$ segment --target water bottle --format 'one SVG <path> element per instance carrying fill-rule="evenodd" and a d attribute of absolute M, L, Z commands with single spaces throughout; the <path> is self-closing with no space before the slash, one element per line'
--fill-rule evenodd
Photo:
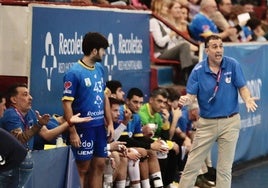
<path fill-rule="evenodd" d="M 106 160 L 106 164 L 104 172 L 103 187 L 104 188 L 112 188 L 113 186 L 113 170 L 112 165 L 111 161 L 112 163 L 112 157 L 111 159 L 109 158 L 107 159 Z"/>
<path fill-rule="evenodd" d="M 58 148 L 59 147 L 63 147 L 64 145 L 63 139 L 61 135 L 57 137 L 59 138 L 56 139 L 56 147 Z"/>
<path fill-rule="evenodd" d="M 161 139 L 162 147 L 161 145 L 162 148 L 168 150 L 165 152 L 163 152 L 157 151 L 157 155 L 158 159 L 166 159 L 168 155 L 168 151 L 169 148 L 166 142 L 162 140 Z"/>

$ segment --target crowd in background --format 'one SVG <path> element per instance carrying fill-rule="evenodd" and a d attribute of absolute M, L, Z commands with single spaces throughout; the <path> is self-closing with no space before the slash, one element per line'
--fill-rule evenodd
<path fill-rule="evenodd" d="M 172 88 L 156 88 L 151 91 L 149 101 L 144 104 L 143 93 L 139 88 L 130 88 L 125 98 L 120 81 L 108 81 L 106 85 L 106 91 L 100 99 L 109 98 L 110 108 L 105 107 L 105 115 L 109 114 L 112 121 L 104 123 L 113 125 L 114 132 L 116 137 L 107 140 L 108 144 L 104 141 L 102 145 L 108 149 L 109 161 L 107 165 L 112 165 L 112 184 L 116 187 L 123 187 L 127 186 L 148 188 L 153 187 L 173 187 L 173 183 L 183 170 L 187 157 L 187 153 L 191 150 L 193 137 L 199 116 L 197 103 L 187 107 L 179 107 L 180 94 Z M 196 43 L 203 42 L 209 36 L 217 33 L 225 42 L 245 42 L 256 41 L 263 42 L 267 41 L 268 23 L 268 14 L 266 9 L 262 18 L 256 16 L 254 10 L 255 3 L 248 1 L 233 2 L 229 0 L 205 0 L 199 1 L 167 0 L 152 0 L 152 2 L 136 1 L 140 6 L 149 8 L 163 20 L 152 17 L 150 21 L 150 31 L 158 48 L 154 55 L 158 58 L 177 60 L 181 62 L 178 68 L 183 74 L 184 85 L 197 61 L 196 53 L 199 48 L 184 38 L 192 38 Z M 82 142 L 76 143 L 77 139 L 70 139 L 68 133 L 65 138 L 63 133 L 69 132 L 73 124 L 87 123 L 93 120 L 89 118 L 79 118 L 80 114 L 68 114 L 68 116 L 58 115 L 51 116 L 47 114 L 40 115 L 38 111 L 31 110 L 32 98 L 26 84 L 21 84 L 10 87 L 6 99 L 10 105 L 1 119 L 1 127 L 16 137 L 28 151 L 35 149 L 42 149 L 46 143 L 56 143 L 57 137 L 63 137 L 67 144 L 80 146 Z M 216 183 L 215 170 L 212 165 L 209 153 L 204 166 L 205 170 L 200 169 L 202 183 L 212 188 Z M 89 172 L 84 167 L 85 163 L 78 165 L 81 184 L 84 182 Z M 99 1 L 91 3 L 120 3 L 127 5 L 131 2 L 124 1 Z M 168 27 L 166 21 L 183 34 L 183 37 Z M 109 180 L 99 176 L 95 181 L 103 180 L 106 184 Z M 85 66 L 85 58 L 80 60 L 80 64 Z M 22 167 L 15 170 L 11 173 L 18 173 Z M 68 102 L 65 108 L 73 108 Z M 65 96 L 67 101 L 72 101 L 69 96 Z M 106 49 L 108 45 L 106 43 L 102 48 Z M 8 173 L 0 175 L 10 177 Z M 112 130 L 107 131 L 111 136 Z M 100 53 L 98 48 L 96 53 Z M 3 154 L 1 161 L 5 155 Z"/>
<path fill-rule="evenodd" d="M 198 1 L 176 0 L 152 0 L 150 8 L 152 11 L 152 17 L 150 21 L 150 30 L 154 43 L 154 57 L 163 60 L 174 60 L 179 62 L 176 68 L 180 76 L 180 80 L 172 81 L 176 84 L 178 83 L 184 86 L 193 67 L 197 62 L 198 58 L 199 44 L 204 42 L 207 37 L 213 34 L 217 34 L 222 38 L 224 42 L 234 42 L 238 43 L 249 42 L 266 42 L 268 37 L 267 28 L 267 8 L 263 11 L 263 15 L 260 17 L 255 10 L 255 1 L 243 0 L 235 3 L 230 0 L 204 0 Z"/>

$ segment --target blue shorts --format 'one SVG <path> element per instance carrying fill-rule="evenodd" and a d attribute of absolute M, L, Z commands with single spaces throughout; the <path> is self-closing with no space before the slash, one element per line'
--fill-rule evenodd
<path fill-rule="evenodd" d="M 73 147 L 72 148 L 73 153 L 76 160 L 82 160 L 82 161 L 86 160 L 90 160 L 94 157 L 107 157 L 108 153 L 107 152 L 107 139 L 105 126 L 103 125 L 104 126 L 76 128 L 77 134 L 79 135 L 81 142 L 81 147 L 77 148 Z"/>

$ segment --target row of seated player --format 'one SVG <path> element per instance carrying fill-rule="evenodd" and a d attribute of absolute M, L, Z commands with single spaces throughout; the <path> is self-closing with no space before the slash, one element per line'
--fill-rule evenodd
<path fill-rule="evenodd" d="M 131 88 L 124 97 L 125 93 L 122 89 L 122 85 L 119 81 L 113 80 L 107 82 L 108 94 L 110 97 L 111 110 L 116 134 L 115 139 L 126 142 L 126 146 L 130 148 L 129 150 L 139 155 L 139 160 L 130 159 L 128 154 L 128 162 L 123 162 L 115 154 L 115 161 L 120 161 L 120 166 L 115 168 L 113 175 L 113 180 L 116 187 L 121 187 L 117 184 L 125 184 L 126 177 L 126 173 L 128 170 L 128 176 L 132 187 L 175 187 L 174 182 L 179 180 L 179 173 L 183 170 L 185 162 L 187 158 L 187 154 L 191 147 L 192 138 L 194 134 L 194 125 L 198 117 L 198 105 L 196 103 L 188 108 L 178 108 L 178 101 L 180 97 L 179 92 L 173 88 L 155 88 L 150 94 L 149 102 L 144 103 L 143 92 L 137 88 Z M 200 174 L 215 183 L 215 169 L 213 170 L 209 154 L 205 167 L 210 172 L 200 170 Z M 120 136 L 117 134 L 119 130 L 123 130 Z"/>
<path fill-rule="evenodd" d="M 121 83 L 117 81 L 110 81 L 106 83 L 107 89 L 106 94 L 110 97 L 111 113 L 115 129 L 115 134 L 114 141 L 109 144 L 108 149 L 112 152 L 110 156 L 113 160 L 106 160 L 115 162 L 112 171 L 107 168 L 107 172 L 112 172 L 113 181 L 109 183 L 108 173 L 104 174 L 104 185 L 113 183 L 117 188 L 125 187 L 128 176 L 132 187 L 161 187 L 166 186 L 170 187 L 175 179 L 177 172 L 182 170 L 185 157 L 191 146 L 190 134 L 192 130 L 192 120 L 197 118 L 196 107 L 182 110 L 178 108 L 178 100 L 180 96 L 177 90 L 159 88 L 155 88 L 152 92 L 148 103 L 144 103 L 143 92 L 137 88 L 130 88 L 125 99 Z M 23 147 L 33 150 L 37 150 L 44 149 L 45 144 L 56 144 L 58 137 L 65 141 L 64 143 L 69 144 L 69 140 L 68 129 L 70 124 L 75 123 L 90 121 L 90 118 L 80 118 L 78 114 L 73 116 L 68 123 L 62 116 L 50 116 L 47 114 L 41 115 L 31 109 L 31 104 L 32 98 L 26 84 L 14 84 L 9 88 L 6 96 L 8 107 L 1 121 L 1 127 L 9 132 L 25 145 Z M 21 179 L 11 176 L 15 185 L 18 180 L 24 180 L 17 183 L 23 185 L 29 178 L 31 174 L 31 170 L 27 169 L 27 174 Z M 189 116 L 188 110 L 196 110 L 191 112 L 192 117 Z M 173 118 L 169 117 L 172 110 Z M 33 118 L 34 121 L 25 122 Z M 30 127 L 21 129 L 25 125 Z M 150 114 L 154 114 L 153 119 Z M 0 177 L 5 174 L 0 173 Z M 20 114 L 22 111 L 24 115 Z"/>

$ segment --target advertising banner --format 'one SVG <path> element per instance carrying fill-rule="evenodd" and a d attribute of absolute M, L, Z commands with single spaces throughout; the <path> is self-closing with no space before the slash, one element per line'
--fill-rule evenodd
<path fill-rule="evenodd" d="M 256 101 L 258 108 L 254 113 L 248 112 L 244 103 L 240 97 L 239 101 L 240 105 L 241 125 L 241 129 L 236 151 L 235 160 L 237 162 L 241 162 L 253 159 L 258 157 L 263 156 L 268 154 L 267 140 L 268 128 L 268 123 L 266 114 L 265 110 L 268 105 L 268 100 L 267 96 L 268 90 L 268 80 L 266 75 L 268 72 L 267 64 L 268 54 L 267 55 L 268 47 L 267 43 L 250 43 L 246 45 L 229 45 L 225 47 L 225 54 L 233 57 L 237 59 L 241 64 L 247 81 L 247 85 L 253 97 L 257 97 L 259 100 Z"/>
<path fill-rule="evenodd" d="M 102 62 L 106 73 L 105 81 L 112 79 L 122 81 L 123 89 L 126 93 L 132 87 L 139 87 L 147 96 L 149 92 L 149 76 L 150 72 L 149 49 L 149 13 L 146 11 L 136 11 L 113 9 L 101 9 L 96 7 L 78 8 L 68 6 L 58 7 L 49 7 L 34 5 L 32 7 L 32 40 L 30 86 L 30 90 L 33 97 L 33 108 L 38 110 L 42 113 L 56 113 L 63 114 L 61 99 L 63 90 L 63 77 L 66 71 L 75 63 L 83 57 L 82 46 L 83 35 L 88 32 L 98 32 L 104 35 L 108 40 L 110 45 Z"/>

